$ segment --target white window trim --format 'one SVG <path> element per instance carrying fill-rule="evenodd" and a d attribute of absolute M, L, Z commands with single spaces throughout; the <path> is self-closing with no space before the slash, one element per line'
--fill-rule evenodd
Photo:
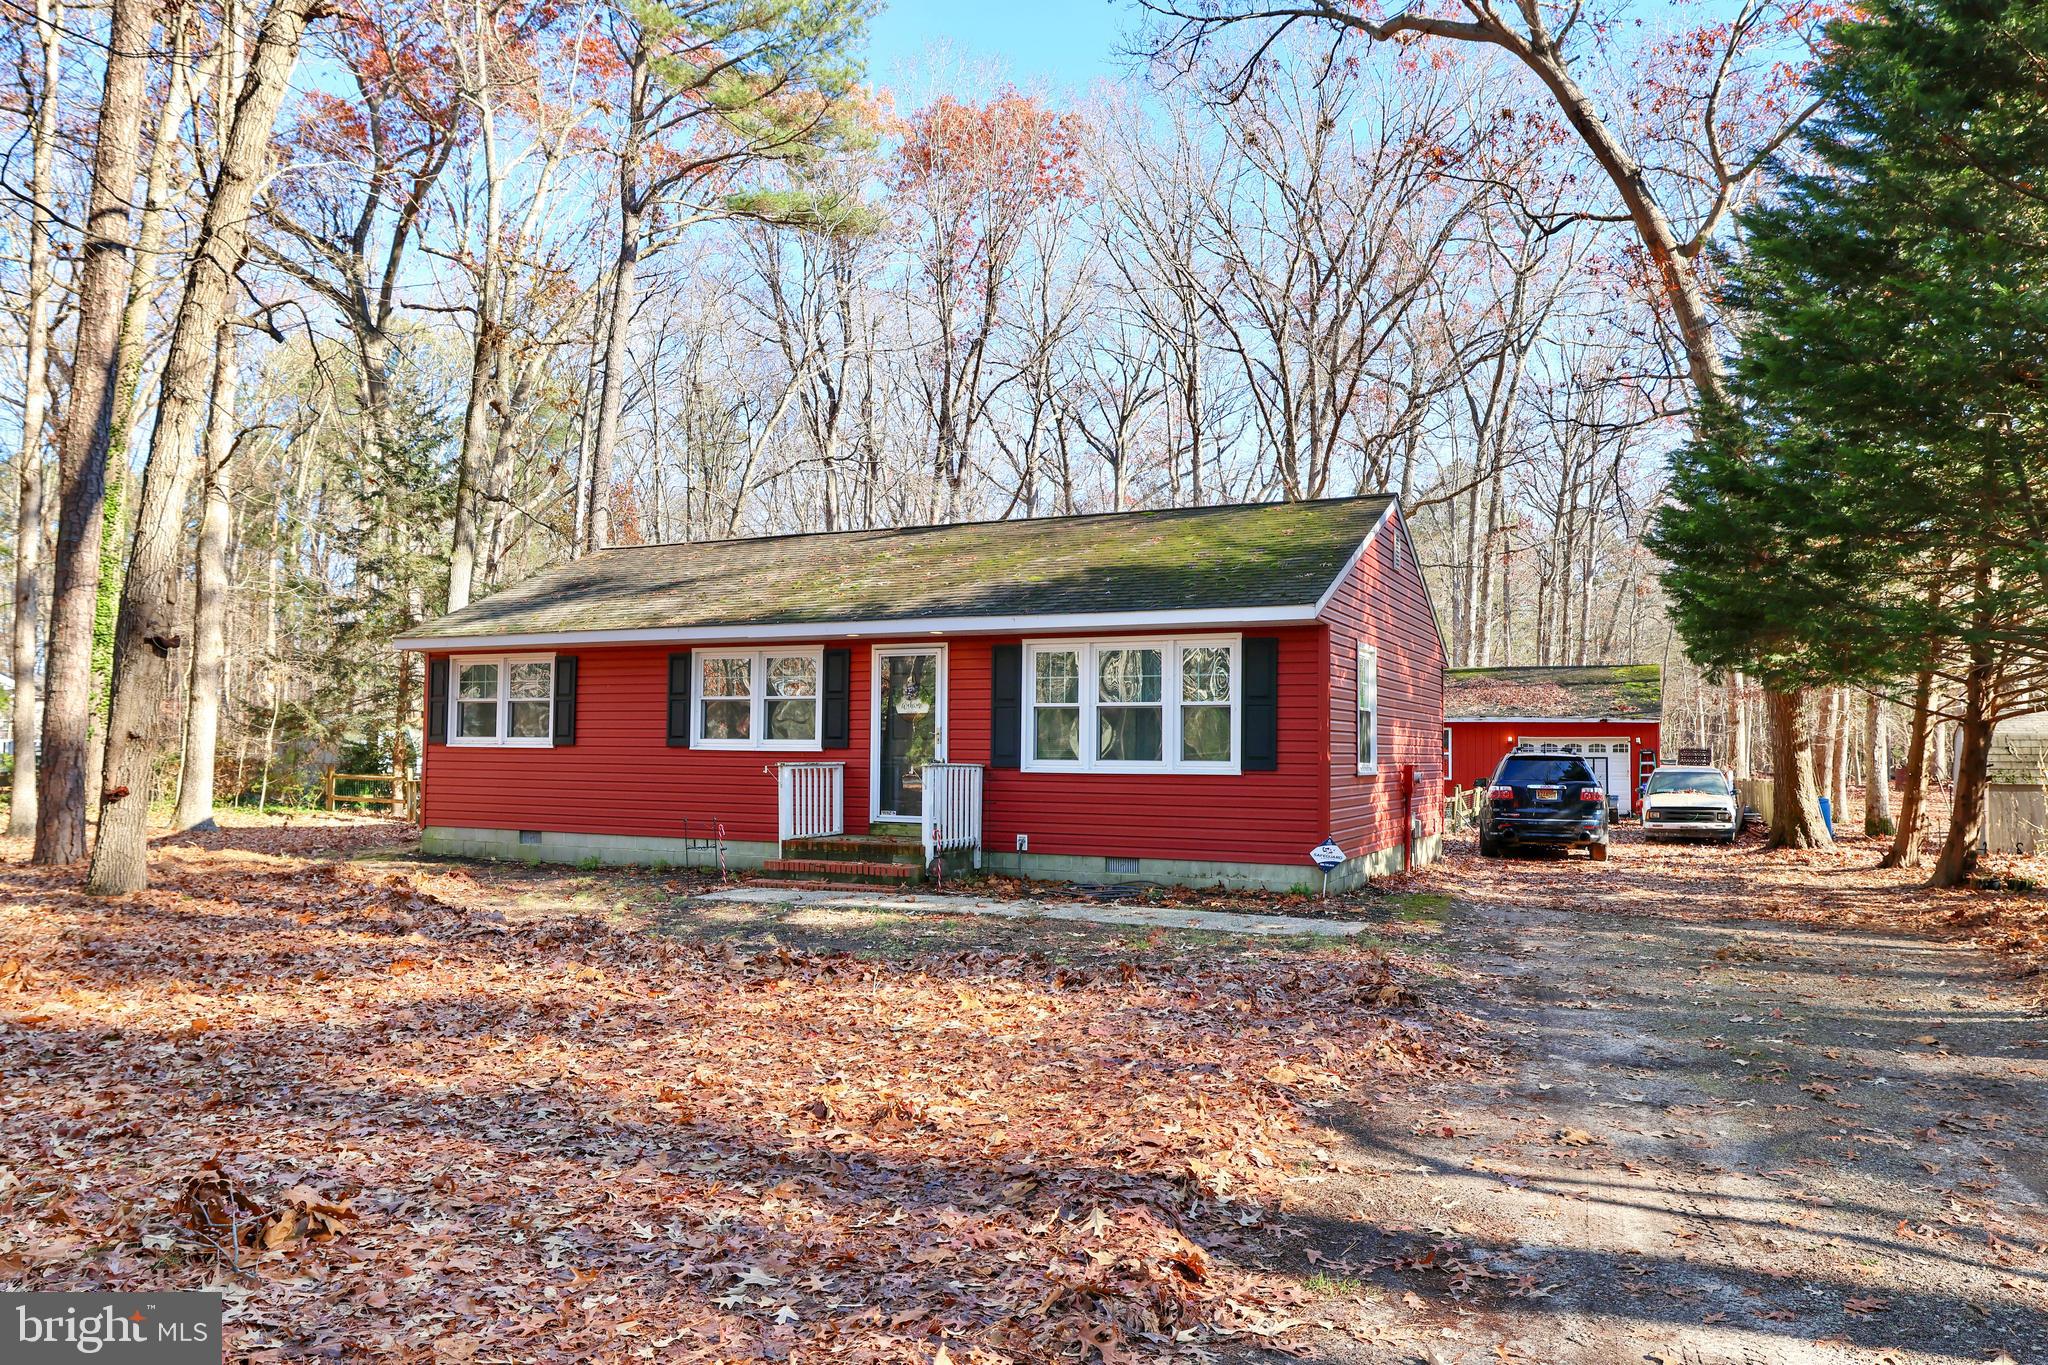
<path fill-rule="evenodd" d="M 1382 752 L 1383 716 L 1379 699 L 1379 658 L 1377 649 L 1360 640 L 1356 645 L 1354 664 L 1354 732 L 1358 714 L 1365 711 L 1367 666 L 1369 661 L 1372 682 L 1370 711 L 1373 718 L 1372 760 L 1357 762 L 1357 775 L 1371 776 L 1379 774 L 1379 758 Z"/>
<path fill-rule="evenodd" d="M 553 747 L 554 691 L 554 668 L 556 656 L 552 654 L 450 655 L 450 669 L 447 726 L 447 744 L 456 747 Z M 550 667 L 547 733 L 541 737 L 510 737 L 507 733 L 510 722 L 510 681 L 512 664 L 546 662 Z M 467 665 L 497 665 L 498 687 L 496 702 L 497 733 L 493 736 L 464 737 L 460 735 L 461 671 Z"/>
<path fill-rule="evenodd" d="M 1030 640 L 1025 645 L 1019 767 L 1026 772 L 1166 773 L 1236 775 L 1242 771 L 1242 636 L 1233 634 L 1207 634 L 1190 636 Z M 1162 654 L 1162 757 L 1161 761 L 1098 760 L 1098 651 L 1125 648 L 1159 649 Z M 1230 655 L 1229 728 L 1231 755 L 1227 762 L 1182 760 L 1180 756 L 1182 737 L 1181 650 L 1196 647 L 1225 647 Z M 1073 760 L 1039 760 L 1035 756 L 1036 660 L 1040 654 L 1071 651 L 1080 655 L 1079 759 Z"/>
<path fill-rule="evenodd" d="M 824 649 L 820 646 L 811 648 L 715 649 L 693 651 L 691 658 L 691 747 L 712 750 L 766 750 L 796 752 L 822 752 Z M 813 708 L 814 732 L 810 740 L 770 740 L 765 737 L 765 711 L 768 658 L 808 658 L 814 662 L 817 685 Z M 749 738 L 742 740 L 706 738 L 703 727 L 703 689 L 704 664 L 707 660 L 733 658 L 750 659 Z"/>

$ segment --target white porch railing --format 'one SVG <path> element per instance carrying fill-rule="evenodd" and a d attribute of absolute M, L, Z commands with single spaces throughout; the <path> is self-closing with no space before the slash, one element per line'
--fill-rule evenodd
<path fill-rule="evenodd" d="M 777 764 L 778 798 L 778 843 L 794 839 L 844 834 L 844 762 L 799 762 Z"/>
<path fill-rule="evenodd" d="M 936 763 L 924 767 L 922 810 L 920 823 L 924 857 L 927 864 L 945 850 L 971 848 L 973 867 L 981 867 L 983 808 L 983 766 L 978 764 Z"/>

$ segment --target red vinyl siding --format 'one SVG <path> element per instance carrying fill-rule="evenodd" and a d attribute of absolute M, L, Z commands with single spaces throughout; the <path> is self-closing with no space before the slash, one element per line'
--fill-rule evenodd
<path fill-rule="evenodd" d="M 1391 513 L 1324 610 L 1329 627 L 1328 712 L 1331 833 L 1347 854 L 1358 857 L 1405 843 L 1409 798 L 1402 788 L 1403 768 L 1413 765 L 1415 783 L 1413 803 L 1428 835 L 1441 825 L 1443 678 L 1447 662 L 1424 581 L 1395 511 Z M 1357 772 L 1357 645 L 1362 642 L 1378 650 L 1380 725 L 1380 751 L 1375 775 Z"/>
<path fill-rule="evenodd" d="M 872 715 L 871 644 L 852 643 L 850 748 L 819 753 L 760 750 L 670 749 L 665 744 L 668 647 L 579 648 L 578 743 L 554 749 L 428 745 L 424 787 L 425 823 L 442 826 L 679 837 L 686 817 L 695 831 L 722 820 L 729 839 L 766 842 L 776 838 L 774 763 L 818 759 L 846 762 L 845 811 L 850 832 L 868 828 Z M 1014 849 L 1017 834 L 1028 834 L 1032 854 L 1299 863 L 1326 831 L 1320 628 L 1253 631 L 1280 639 L 1279 768 L 1272 772 L 1219 775 L 989 771 L 985 777 L 984 840 L 989 849 Z M 948 640 L 948 756 L 955 761 L 988 763 L 992 646 L 1022 637 L 958 637 Z M 1130 638 L 1131 632 L 1109 632 L 1099 638 Z"/>
<path fill-rule="evenodd" d="M 578 647 L 579 662 L 576 745 L 553 748 L 427 745 L 423 785 L 424 819 L 427 825 L 681 838 L 686 818 L 694 835 L 722 820 L 729 840 L 766 842 L 777 838 L 775 763 L 810 760 L 847 762 L 845 806 L 852 829 L 866 829 L 870 707 L 869 647 L 857 642 L 852 647 L 850 748 L 817 752 L 675 748 L 666 745 L 668 647 Z"/>
<path fill-rule="evenodd" d="M 1308 880 L 1307 852 L 1323 837 L 1324 786 L 1320 724 L 1320 630 L 1314 626 L 1247 630 L 1242 634 L 1279 639 L 1278 768 L 1232 775 L 1042 772 L 990 769 L 985 780 L 984 837 L 987 848 L 1014 851 L 1018 833 L 1027 834 L 1032 854 L 1117 857 L 1302 865 Z M 989 754 L 991 648 L 1021 637 L 967 639 L 954 643 L 953 732 L 949 756 L 958 761 L 987 763 Z M 1095 638 L 1134 638 L 1133 632 L 1099 632 Z"/>
<path fill-rule="evenodd" d="M 1489 781 L 1501 758 L 1511 750 L 1518 737 L 1536 738 L 1628 740 L 1631 746 L 1631 763 L 1638 766 L 1628 785 L 1631 792 L 1641 789 L 1643 775 L 1638 765 L 1647 751 L 1654 761 L 1660 757 L 1660 726 L 1657 722 L 1462 719 L 1447 722 L 1452 734 L 1450 782 L 1456 791 Z"/>

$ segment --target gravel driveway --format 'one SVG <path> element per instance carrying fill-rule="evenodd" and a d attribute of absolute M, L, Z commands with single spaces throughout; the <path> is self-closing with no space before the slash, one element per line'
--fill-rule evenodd
<path fill-rule="evenodd" d="M 1795 1362 L 2048 1361 L 2048 1031 L 1994 959 L 1966 947 L 1874 932 L 1743 918 L 1746 849 L 1656 850 L 1623 843 L 1607 866 L 1518 860 L 1466 869 L 1489 893 L 1454 909 L 1443 931 L 1480 980 L 1468 1003 L 1504 1043 L 1501 1072 L 1480 1082 L 1448 1083 L 1411 1102 L 1328 1110 L 1339 1174 L 1302 1181 L 1292 1269 L 1304 1277 L 1330 1330 L 1312 1342 L 1312 1357 L 1326 1361 Z M 1676 887 L 1690 886 L 1683 915 L 1670 913 Z"/>

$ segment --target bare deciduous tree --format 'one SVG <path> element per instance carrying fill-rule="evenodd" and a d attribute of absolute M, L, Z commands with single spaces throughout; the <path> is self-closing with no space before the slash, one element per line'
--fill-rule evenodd
<path fill-rule="evenodd" d="M 166 360 L 117 627 L 105 783 L 86 890 L 97 895 L 122 895 L 147 885 L 145 829 L 152 772 L 174 653 L 179 646 L 175 597 L 184 542 L 184 508 L 195 462 L 193 443 L 212 388 L 215 354 L 231 286 L 242 265 L 257 186 L 305 27 L 327 0 L 272 0 L 255 42 L 191 257 Z"/>

